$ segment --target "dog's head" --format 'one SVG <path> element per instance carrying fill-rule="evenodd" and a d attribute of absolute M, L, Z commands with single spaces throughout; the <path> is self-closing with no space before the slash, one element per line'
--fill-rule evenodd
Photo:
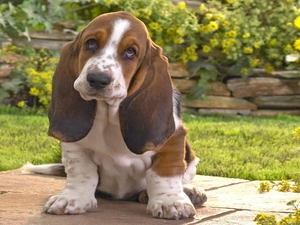
<path fill-rule="evenodd" d="M 162 54 L 161 48 L 154 44 L 150 38 L 145 25 L 139 20 L 130 14 L 125 12 L 102 14 L 89 23 L 74 39 L 62 48 L 60 60 L 53 78 L 53 86 L 52 99 L 49 114 L 50 123 L 49 134 L 62 141 L 74 142 L 86 137 L 94 122 L 96 101 L 104 101 L 110 106 L 119 108 L 121 130 L 125 141 L 130 150 L 136 153 L 140 153 L 148 149 L 161 145 L 175 130 L 173 114 L 173 90 L 171 81 L 168 71 L 168 61 Z"/>

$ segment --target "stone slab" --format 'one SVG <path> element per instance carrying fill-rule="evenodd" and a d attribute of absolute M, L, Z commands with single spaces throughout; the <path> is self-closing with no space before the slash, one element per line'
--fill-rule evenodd
<path fill-rule="evenodd" d="M 291 206 L 286 205 L 289 201 L 294 200 L 299 200 L 300 194 L 293 192 L 281 192 L 274 190 L 269 191 L 271 192 L 259 193 L 258 189 L 260 181 L 253 181 L 251 182 L 245 182 L 238 184 L 212 190 L 208 192 L 208 197 L 209 201 L 205 204 L 207 207 L 228 208 L 241 210 L 256 211 L 262 212 L 285 213 L 290 213 L 293 211 Z"/>
<path fill-rule="evenodd" d="M 291 95 L 300 94 L 300 79 L 282 79 L 271 77 L 250 77 L 245 79 L 241 78 L 237 78 L 228 80 L 227 86 L 232 92 L 234 97 L 244 98 L 247 97 L 265 96 L 280 95 Z"/>
<path fill-rule="evenodd" d="M 182 93 L 189 93 L 192 87 L 196 85 L 197 83 L 197 81 L 193 79 L 180 79 L 172 78 L 172 81 L 176 88 Z"/>
<path fill-rule="evenodd" d="M 0 78 L 4 78 L 10 76 L 14 68 L 14 66 L 9 64 L 3 64 L 5 65 L 1 65 L 0 68 Z"/>
<path fill-rule="evenodd" d="M 206 99 L 189 99 L 185 97 L 187 96 L 182 96 L 182 106 L 186 107 L 203 108 L 225 109 L 239 109 L 252 110 L 256 110 L 257 106 L 254 104 L 246 100 L 238 98 L 221 96 L 206 96 Z"/>
<path fill-rule="evenodd" d="M 263 96 L 253 97 L 249 98 L 249 102 L 250 101 L 257 105 L 258 108 L 263 109 L 300 109 L 300 95 L 288 95 L 286 96 Z"/>
<path fill-rule="evenodd" d="M 170 76 L 176 78 L 186 78 L 190 77 L 190 76 L 187 65 L 185 63 L 181 62 L 173 62 L 169 64 L 169 69 L 168 67 L 170 75 Z"/>
<path fill-rule="evenodd" d="M 214 81 L 209 83 L 209 87 L 206 89 L 205 93 L 206 95 L 219 96 L 231 96 L 231 91 L 227 88 L 226 84 L 223 83 L 218 81 Z"/>
<path fill-rule="evenodd" d="M 286 204 L 289 200 L 299 199 L 300 194 L 288 192 L 284 193 L 276 191 L 272 191 L 268 193 L 260 194 L 257 190 L 260 181 L 251 181 L 239 179 L 205 176 L 201 176 L 197 175 L 193 181 L 194 184 L 206 190 L 208 197 L 208 201 L 201 207 L 196 208 L 197 213 L 193 219 L 176 221 L 166 220 L 159 220 L 146 213 L 146 205 L 141 203 L 124 201 L 114 201 L 98 199 L 98 208 L 92 210 L 85 214 L 77 215 L 60 215 L 60 216 L 42 213 L 42 210 L 45 203 L 50 196 L 59 192 L 65 186 L 65 178 L 31 174 L 22 174 L 20 170 L 0 172 L 0 189 L 2 193 L 0 196 L 0 225 L 55 225 L 59 224 L 70 225 L 86 225 L 94 224 L 117 225 L 142 224 L 146 225 L 163 224 L 169 225 L 190 224 L 215 224 L 213 225 L 234 224 L 240 225 L 249 224 L 255 224 L 253 220 L 258 212 L 274 213 L 280 218 L 287 215 L 291 210 Z"/>
<path fill-rule="evenodd" d="M 20 170 L 0 172 L 0 189 L 2 193 L 0 196 L 0 224 L 3 225 L 42 225 L 55 225 L 59 224 L 70 225 L 101 224 L 112 225 L 143 224 L 147 225 L 156 224 L 168 224 L 172 225 L 185 224 L 198 224 L 202 219 L 211 217 L 217 214 L 225 213 L 232 209 L 216 209 L 203 206 L 196 209 L 197 213 L 193 219 L 176 221 L 154 219 L 151 215 L 146 213 L 146 205 L 141 203 L 124 201 L 114 201 L 98 199 L 98 208 L 92 210 L 85 214 L 79 215 L 54 215 L 46 214 L 42 212 L 45 203 L 49 197 L 59 192 L 65 186 L 65 178 L 31 174 L 22 174 Z M 202 183 L 209 180 L 203 187 L 209 188 L 213 185 L 213 181 L 208 177 L 200 177 L 194 181 Z M 221 185 L 231 183 L 229 179 L 225 179 Z"/>

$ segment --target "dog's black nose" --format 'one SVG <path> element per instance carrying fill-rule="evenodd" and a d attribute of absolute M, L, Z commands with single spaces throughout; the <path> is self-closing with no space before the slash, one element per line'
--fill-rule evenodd
<path fill-rule="evenodd" d="M 103 89 L 108 85 L 111 83 L 111 77 L 105 74 L 99 73 L 89 73 L 87 76 L 87 80 L 90 86 L 97 89 Z"/>

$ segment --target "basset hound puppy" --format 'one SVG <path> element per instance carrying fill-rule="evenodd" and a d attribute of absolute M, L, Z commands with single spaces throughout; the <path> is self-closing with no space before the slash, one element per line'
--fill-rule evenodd
<path fill-rule="evenodd" d="M 206 200 L 206 194 L 190 184 L 196 173 L 196 167 L 198 160 L 186 141 L 186 131 L 182 124 L 180 116 L 180 95 L 173 86 L 168 71 L 168 59 L 162 55 L 162 50 L 150 38 L 145 25 L 131 14 L 124 12 L 116 12 L 101 15 L 93 20 L 70 42 L 61 49 L 61 56 L 53 78 L 53 89 L 49 115 L 50 126 L 48 134 L 61 141 L 62 159 L 67 177 L 66 186 L 61 192 L 49 199 L 44 208 L 46 213 L 61 214 L 79 214 L 97 206 L 96 192 L 114 199 L 120 199 L 127 200 L 138 199 L 142 202 L 147 202 L 147 211 L 157 218 L 180 219 L 193 217 L 195 210 L 193 204 L 203 204 Z"/>

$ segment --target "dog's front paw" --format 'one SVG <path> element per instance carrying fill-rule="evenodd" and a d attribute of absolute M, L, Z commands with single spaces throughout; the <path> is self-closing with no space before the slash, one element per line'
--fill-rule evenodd
<path fill-rule="evenodd" d="M 193 217 L 195 215 L 196 211 L 193 205 L 188 197 L 183 192 L 177 195 L 165 193 L 161 193 L 161 195 L 156 196 L 149 200 L 147 208 L 147 211 L 152 213 L 153 217 L 159 218 L 172 219 L 176 220 L 179 219 L 184 219 Z"/>
<path fill-rule="evenodd" d="M 200 206 L 204 204 L 207 200 L 207 196 L 204 190 L 197 187 L 192 184 L 186 184 L 182 187 L 184 188 L 183 190 L 184 192 L 189 198 L 193 204 L 194 205 L 200 205 Z"/>
<path fill-rule="evenodd" d="M 96 198 L 92 195 L 83 194 L 72 191 L 64 190 L 59 194 L 55 196 L 50 197 L 44 208 L 44 212 L 54 214 L 79 214 L 84 213 L 88 210 L 97 207 L 97 202 Z"/>

